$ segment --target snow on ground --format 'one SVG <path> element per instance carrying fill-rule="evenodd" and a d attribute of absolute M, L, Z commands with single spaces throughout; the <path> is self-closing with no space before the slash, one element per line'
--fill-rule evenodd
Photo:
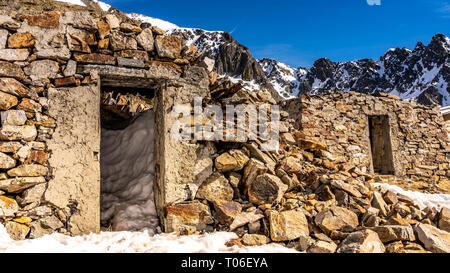
<path fill-rule="evenodd" d="M 394 185 L 378 183 L 375 183 L 374 186 L 378 188 L 383 188 L 381 189 L 389 190 L 397 194 L 401 194 L 406 196 L 413 200 L 416 205 L 423 209 L 427 207 L 431 208 L 435 208 L 440 211 L 444 207 L 450 208 L 450 194 L 430 194 L 413 191 L 408 191 L 403 189 L 398 186 Z"/>
<path fill-rule="evenodd" d="M 68 3 L 71 4 L 82 6 L 87 6 L 80 0 L 55 0 L 55 1 Z"/>
<path fill-rule="evenodd" d="M 257 247 L 246 247 L 240 248 L 236 246 L 226 248 L 225 243 L 230 240 L 238 237 L 233 233 L 222 232 L 202 235 L 184 236 L 177 236 L 174 234 L 164 234 L 153 236 L 151 232 L 146 231 L 136 232 L 103 232 L 99 234 L 92 234 L 83 236 L 71 237 L 60 234 L 44 235 L 46 236 L 34 240 L 14 241 L 10 239 L 3 225 L 0 224 L 0 252 L 19 253 L 23 252 L 32 253 L 296 253 L 296 251 L 277 244 L 273 244 Z"/>

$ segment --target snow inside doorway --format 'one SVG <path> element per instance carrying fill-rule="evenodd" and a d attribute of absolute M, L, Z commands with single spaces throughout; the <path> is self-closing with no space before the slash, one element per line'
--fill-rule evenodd
<path fill-rule="evenodd" d="M 154 152 L 155 134 L 155 115 L 152 104 L 154 95 L 153 91 L 149 89 L 117 88 L 102 88 L 101 117 L 101 150 L 100 154 L 101 180 L 101 222 L 102 230 L 113 231 L 137 231 L 145 229 L 150 229 L 156 233 L 160 232 L 158 216 L 155 207 L 153 187 L 155 176 L 155 156 Z"/>

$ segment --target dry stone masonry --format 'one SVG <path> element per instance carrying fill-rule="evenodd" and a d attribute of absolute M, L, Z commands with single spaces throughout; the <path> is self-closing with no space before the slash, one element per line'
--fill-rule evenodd
<path fill-rule="evenodd" d="M 388 183 L 425 192 L 450 192 L 449 140 L 438 108 L 400 100 L 394 96 L 381 93 L 375 96 L 351 92 L 334 92 L 277 102 L 269 90 L 247 91 L 241 83 L 235 83 L 213 72 L 214 65 L 181 36 L 168 34 L 155 26 L 130 19 L 118 11 L 111 13 L 50 4 L 46 1 L 30 1 L 46 5 L 18 5 L 16 1 L 0 12 L 0 221 L 14 239 L 36 238 L 54 232 L 76 235 L 105 230 L 132 230 L 159 225 L 163 231 L 184 234 L 233 230 L 239 237 L 226 245 L 260 245 L 275 242 L 309 253 L 369 253 L 378 252 L 403 253 L 450 252 L 450 214 L 447 208 L 440 209 L 419 207 L 406 196 L 374 187 L 374 183 Z M 181 117 L 171 115 L 174 106 L 181 104 L 193 105 L 195 97 L 202 97 L 202 105 L 215 105 L 225 111 L 227 105 L 268 105 L 271 112 L 275 105 L 281 106 L 279 150 L 269 152 L 264 149 L 268 139 L 230 141 L 176 140 L 170 134 L 171 128 Z M 126 135 L 134 132 L 134 127 L 151 136 Z M 117 142 L 126 157 L 111 145 Z M 135 149 L 137 163 L 132 162 Z M 127 179 L 114 180 L 124 174 Z M 134 140 L 127 150 L 127 141 Z M 201 117 L 206 124 L 210 118 Z M 140 150 L 137 142 L 143 142 Z"/>

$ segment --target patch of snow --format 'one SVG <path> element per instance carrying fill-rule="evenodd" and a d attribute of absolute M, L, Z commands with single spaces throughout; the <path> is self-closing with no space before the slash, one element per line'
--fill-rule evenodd
<path fill-rule="evenodd" d="M 107 130 L 102 127 L 101 150 L 101 177 L 102 181 L 101 186 L 101 220 L 110 223 L 113 231 L 137 231 L 146 228 L 153 229 L 153 233 L 159 233 L 159 222 L 154 201 L 153 182 L 154 182 L 155 166 L 154 147 L 155 123 L 154 112 L 150 110 L 137 117 L 128 127 L 123 130 Z"/>
<path fill-rule="evenodd" d="M 174 24 L 167 21 L 162 20 L 157 18 L 150 17 L 145 15 L 134 13 L 129 13 L 131 14 L 127 14 L 127 15 L 129 18 L 141 21 L 145 23 L 149 23 L 153 26 L 156 26 L 166 31 L 177 28 L 179 28 L 178 26 Z"/>
<path fill-rule="evenodd" d="M 389 190 L 397 194 L 401 194 L 406 196 L 413 200 L 416 205 L 423 209 L 427 207 L 430 208 L 437 208 L 439 211 L 444 207 L 450 208 L 450 194 L 431 194 L 405 190 L 395 185 L 386 184 L 380 183 L 375 183 L 374 186 L 382 189 Z"/>
<path fill-rule="evenodd" d="M 19 241 L 15 241 L 10 238 L 4 226 L 0 224 L 0 253 L 111 253 L 299 253 L 293 249 L 290 249 L 277 244 L 272 244 L 255 247 L 246 247 L 240 248 L 236 246 L 226 248 L 225 243 L 230 240 L 238 238 L 235 233 L 220 232 L 210 234 L 187 236 L 177 236 L 174 234 L 161 234 L 153 236 L 148 230 L 137 232 L 103 232 L 99 234 L 91 234 L 82 236 L 72 237 L 60 234 L 56 234 L 46 235 L 38 239 Z"/>
<path fill-rule="evenodd" d="M 71 4 L 82 6 L 86 7 L 86 5 L 80 0 L 55 0 L 55 1 L 68 3 Z"/>
<path fill-rule="evenodd" d="M 225 75 L 221 75 L 219 78 L 229 77 L 227 78 L 233 83 L 240 83 L 242 84 L 244 89 L 250 91 L 256 91 L 261 89 L 261 86 L 254 81 L 256 80 L 248 81 L 242 80 L 242 78 L 240 77 L 232 77 Z"/>
<path fill-rule="evenodd" d="M 94 2 L 98 4 L 100 8 L 104 11 L 109 11 L 109 10 L 112 6 L 108 4 L 98 0 L 93 0 Z"/>

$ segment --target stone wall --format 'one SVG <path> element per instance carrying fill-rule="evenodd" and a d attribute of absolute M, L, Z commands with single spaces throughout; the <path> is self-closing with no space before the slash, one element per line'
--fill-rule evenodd
<path fill-rule="evenodd" d="M 444 121 L 438 107 L 425 106 L 412 101 L 403 101 L 394 96 L 382 94 L 375 96 L 351 92 L 331 92 L 325 95 L 315 96 L 306 96 L 285 102 L 285 107 L 295 121 L 296 128 L 301 128 L 306 137 L 326 144 L 329 148 L 329 152 L 338 158 L 333 159 L 344 171 L 356 166 L 359 171 L 373 173 L 373 165 L 370 139 L 369 120 L 370 116 L 388 116 L 393 160 L 395 175 L 399 177 L 406 177 L 416 180 L 425 180 L 431 183 L 448 180 L 450 176 L 449 163 L 448 138 L 444 129 Z"/>
<path fill-rule="evenodd" d="M 150 89 L 156 92 L 155 104 L 157 125 L 156 154 L 158 160 L 155 190 L 157 205 L 162 221 L 164 217 L 163 211 L 166 204 L 183 201 L 189 198 L 186 186 L 195 187 L 202 183 L 205 175 L 195 172 L 207 173 L 212 164 L 207 147 L 201 144 L 174 143 L 168 136 L 171 125 L 170 110 L 175 103 L 190 103 L 194 96 L 206 97 L 209 90 L 209 76 L 205 68 L 196 65 L 199 55 L 194 46 L 187 47 L 180 37 L 166 34 L 161 29 L 118 15 L 80 11 L 56 11 L 24 13 L 2 9 L 0 16 L 0 108 L 1 112 L 0 147 L 0 219 L 14 239 L 36 238 L 48 233 L 57 232 L 74 235 L 100 231 L 100 106 L 101 86 L 106 86 Z"/>

